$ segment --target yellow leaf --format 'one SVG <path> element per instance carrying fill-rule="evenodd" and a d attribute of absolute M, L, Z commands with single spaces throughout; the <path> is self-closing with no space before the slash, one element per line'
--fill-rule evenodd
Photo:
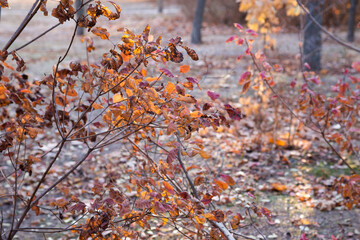
<path fill-rule="evenodd" d="M 123 101 L 124 99 L 122 95 L 121 94 L 117 94 L 113 96 L 113 103 L 117 103 Z"/>
<path fill-rule="evenodd" d="M 206 219 L 202 217 L 196 216 L 195 215 L 195 219 L 197 223 L 202 225 L 203 224 L 205 223 Z"/>
<path fill-rule="evenodd" d="M 190 70 L 190 66 L 188 65 L 182 65 L 181 67 L 180 65 L 180 69 L 179 72 L 182 73 L 186 73 Z"/>

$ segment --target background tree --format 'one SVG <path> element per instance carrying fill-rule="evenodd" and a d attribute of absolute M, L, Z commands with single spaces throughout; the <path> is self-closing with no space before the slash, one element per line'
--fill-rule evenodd
<path fill-rule="evenodd" d="M 193 27 L 191 35 L 191 42 L 195 44 L 198 44 L 202 42 L 201 37 L 201 28 L 203 20 L 204 11 L 206 2 L 206 0 L 198 0 L 197 3 L 193 24 Z"/>
<path fill-rule="evenodd" d="M 322 7 L 325 1 L 321 0 L 311 0 L 307 2 L 307 7 L 311 15 L 312 16 L 306 15 L 305 20 L 304 34 L 303 53 L 303 57 L 304 63 L 308 63 L 313 71 L 317 71 L 321 70 L 321 48 L 322 42 L 321 35 L 321 31 L 317 25 L 312 21 L 315 20 L 320 24 L 322 24 Z"/>
<path fill-rule="evenodd" d="M 348 24 L 347 41 L 350 42 L 354 42 L 354 38 L 356 22 L 355 23 L 356 13 L 356 9 L 358 2 L 358 0 L 351 0 L 351 6 L 349 10 L 349 19 Z"/>
<path fill-rule="evenodd" d="M 158 3 L 158 11 L 159 13 L 163 13 L 163 0 L 159 0 L 157 1 Z"/>
<path fill-rule="evenodd" d="M 77 6 L 75 6 L 78 11 L 77 12 L 77 19 L 78 19 L 85 15 L 84 7 L 81 7 L 83 3 L 83 0 L 76 0 L 75 5 Z M 77 30 L 76 34 L 79 35 L 84 35 L 84 28 L 82 27 L 78 27 Z"/>

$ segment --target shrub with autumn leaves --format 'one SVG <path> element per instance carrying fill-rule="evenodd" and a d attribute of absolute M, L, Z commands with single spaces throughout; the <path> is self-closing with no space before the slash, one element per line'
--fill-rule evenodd
<path fill-rule="evenodd" d="M 242 94 L 246 93 L 250 88 L 254 89 L 256 94 L 262 96 L 266 95 L 264 104 L 275 104 L 271 101 L 278 101 L 295 121 L 290 121 L 290 127 L 294 124 L 298 137 L 301 138 L 300 131 L 305 128 L 316 134 L 328 147 L 338 159 L 340 164 L 348 168 L 352 174 L 351 176 L 344 176 L 334 181 L 333 186 L 344 197 L 344 205 L 350 210 L 354 206 L 358 206 L 360 199 L 360 176 L 356 166 L 356 162 L 359 158 L 360 147 L 358 143 L 359 130 L 360 98 L 360 79 L 356 76 L 360 71 L 360 62 L 355 62 L 351 64 L 352 69 L 345 69 L 342 77 L 332 86 L 326 91 L 322 90 L 318 87 L 322 82 L 320 76 L 311 70 L 310 66 L 306 63 L 302 63 L 307 70 L 301 73 L 302 77 L 302 81 L 301 86 L 296 88 L 300 81 L 295 77 L 290 81 L 287 92 L 294 92 L 292 101 L 288 101 L 275 87 L 276 81 L 276 73 L 283 72 L 283 68 L 277 64 L 271 64 L 262 51 L 257 49 L 254 45 L 258 37 L 258 33 L 252 29 L 245 29 L 242 25 L 235 23 L 234 25 L 240 34 L 231 36 L 226 42 L 228 43 L 232 42 L 240 46 L 245 46 L 245 50 L 243 54 L 238 57 L 238 61 L 244 58 L 250 59 L 250 63 L 246 71 L 242 73 L 238 82 L 242 87 Z M 275 145 L 291 147 L 291 140 L 287 143 L 280 139 L 276 141 L 271 139 L 268 141 Z M 346 158 L 355 159 L 352 163 Z"/>
<path fill-rule="evenodd" d="M 212 199 L 220 199 L 222 193 L 235 184 L 231 176 L 224 174 L 214 174 L 196 165 L 187 165 L 187 159 L 197 157 L 207 159 L 212 154 L 205 151 L 201 142 L 190 139 L 201 128 L 217 128 L 243 118 L 240 110 L 215 100 L 220 96 L 210 90 L 207 95 L 214 101 L 208 102 L 198 100 L 186 92 L 200 86 L 197 79 L 186 75 L 189 70 L 189 65 L 180 65 L 178 74 L 172 73 L 167 67 L 170 63 L 182 63 L 185 52 L 194 61 L 198 60 L 197 54 L 183 43 L 179 36 L 162 45 L 160 36 L 154 41 L 149 39 L 150 27 L 146 26 L 142 33 L 134 33 L 127 29 L 118 29 L 124 33 L 119 43 L 113 43 L 109 32 L 97 24 L 100 17 L 113 21 L 120 17 L 121 7 L 112 1 L 107 8 L 102 2 L 83 1 L 82 7 L 86 7 L 86 15 L 77 20 L 74 16 L 76 11 L 71 0 L 61 0 L 50 14 L 60 22 L 53 29 L 67 21 L 75 22 L 74 32 L 66 51 L 59 59 L 52 72 L 38 81 L 29 78 L 24 72 L 26 68 L 25 62 L 15 50 L 9 50 L 14 41 L 40 9 L 47 16 L 46 1 L 37 0 L 19 28 L 0 53 L 0 96 L 1 108 L 0 122 L 1 140 L 0 144 L 2 183 L 1 191 L 2 199 L 6 199 L 8 207 L 3 213 L 6 217 L 1 223 L 1 239 L 11 239 L 26 232 L 38 234 L 76 234 L 81 239 L 101 239 L 144 238 L 145 231 L 170 227 L 184 237 L 191 238 L 233 239 L 244 217 L 254 212 L 258 216 L 265 216 L 270 220 L 272 214 L 265 208 L 259 207 L 250 201 L 243 201 L 243 213 L 220 210 Z M 78 26 L 86 28 L 97 37 L 110 42 L 113 47 L 103 54 L 101 62 L 73 61 L 65 68 L 63 63 L 72 47 Z M 111 147 L 120 153 L 127 151 L 125 161 L 136 161 L 135 167 L 118 167 L 121 162 L 110 162 L 106 165 L 96 159 L 96 153 Z M 75 142 L 82 149 L 73 153 L 77 158 L 67 162 L 66 155 Z M 44 227 L 34 220 L 34 215 L 46 216 L 52 227 Z M 99 171 L 103 168 L 104 177 L 87 179 L 84 172 Z M 84 40 L 89 53 L 95 49 L 94 42 L 87 36 Z M 57 143 L 45 152 L 42 147 L 48 141 Z M 7 1 L 0 1 L 1 7 L 8 7 Z M 192 169 L 199 169 L 196 175 L 188 173 Z M 92 183 L 90 189 L 85 189 L 88 181 Z"/>

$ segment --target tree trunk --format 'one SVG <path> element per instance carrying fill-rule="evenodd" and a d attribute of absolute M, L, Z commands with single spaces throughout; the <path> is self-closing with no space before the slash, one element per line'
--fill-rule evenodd
<path fill-rule="evenodd" d="M 203 16 L 205 7 L 206 0 L 197 0 L 197 2 L 194 19 L 193 23 L 193 27 L 191 35 L 191 42 L 195 44 L 199 44 L 202 42 L 201 37 L 201 28 L 203 20 Z"/>
<path fill-rule="evenodd" d="M 77 19 L 78 19 L 85 15 L 85 6 L 81 8 L 76 14 L 77 15 Z M 85 35 L 84 34 L 84 30 L 86 30 L 82 27 L 78 27 L 77 30 L 76 34 L 79 36 Z M 76 0 L 75 3 L 76 10 L 77 10 L 82 6 L 83 0 Z"/>
<path fill-rule="evenodd" d="M 321 48 L 322 46 L 321 31 L 312 21 L 310 17 L 306 14 L 305 21 L 304 37 L 303 52 L 304 62 L 310 65 L 312 71 L 321 71 Z M 320 24 L 322 24 L 322 9 L 324 0 L 308 0 L 307 7 L 310 13 L 316 20 Z"/>
<path fill-rule="evenodd" d="M 163 0 L 158 0 L 158 11 L 159 13 L 163 13 Z"/>
<path fill-rule="evenodd" d="M 356 9 L 358 2 L 358 0 L 351 0 L 351 6 L 349 10 L 349 19 L 348 23 L 347 40 L 349 42 L 354 42 L 354 38 L 356 22 L 355 23 L 356 13 Z"/>
<path fill-rule="evenodd" d="M 1 10 L 2 8 L 0 6 L 0 21 L 1 19 Z"/>

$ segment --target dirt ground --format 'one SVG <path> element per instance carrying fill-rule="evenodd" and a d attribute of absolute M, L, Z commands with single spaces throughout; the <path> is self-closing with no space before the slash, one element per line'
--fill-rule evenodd
<path fill-rule="evenodd" d="M 242 183 L 256 189 L 256 199 L 271 211 L 274 217 L 273 222 L 268 223 L 263 219 L 259 219 L 258 226 L 269 239 L 299 239 L 302 233 L 307 233 L 310 239 L 331 239 L 331 235 L 343 239 L 360 239 L 360 212 L 358 208 L 348 211 L 339 206 L 330 210 L 313 208 L 317 201 L 311 201 L 314 193 L 314 182 L 325 181 L 331 178 L 324 173 L 332 170 L 331 166 L 326 165 L 315 171 L 311 161 L 302 166 L 298 162 L 303 158 L 299 157 L 293 159 L 293 164 L 273 167 L 273 162 L 267 160 L 262 162 L 258 157 L 251 158 L 244 156 L 235 156 L 231 160 L 240 179 L 250 168 L 251 174 L 244 179 Z M 247 67 L 247 62 L 237 62 L 236 58 L 242 51 L 235 45 L 224 43 L 230 35 L 236 34 L 236 29 L 230 26 L 214 26 L 206 25 L 203 31 L 204 44 L 198 45 L 189 45 L 189 37 L 191 30 L 191 22 L 183 17 L 180 8 L 176 5 L 165 5 L 164 14 L 158 14 L 156 4 L 151 1 L 115 1 L 122 5 L 122 19 L 106 26 L 110 29 L 110 37 L 113 42 L 118 42 L 121 37 L 121 33 L 115 30 L 124 26 L 135 32 L 141 32 L 147 24 L 151 25 L 153 36 L 162 35 L 165 40 L 178 36 L 182 36 L 186 44 L 195 49 L 201 59 L 197 62 L 186 61 L 191 67 L 191 74 L 197 75 L 201 81 L 202 91 L 194 90 L 193 94 L 199 96 L 206 96 L 206 90 L 211 89 L 218 92 L 228 100 L 238 102 L 241 90 L 237 83 L 240 75 Z M 18 52 L 27 64 L 26 74 L 32 79 L 39 79 L 45 74 L 50 73 L 59 56 L 64 54 L 74 26 L 73 22 L 67 22 L 26 48 Z M 324 36 L 323 61 L 324 71 L 322 76 L 325 83 L 336 81 L 339 76 L 325 74 L 341 67 L 349 67 L 354 60 L 360 60 L 359 56 L 333 43 Z M 4 45 L 20 23 L 30 7 L 32 0 L 15 0 L 9 2 L 12 9 L 3 9 L 0 24 L 0 46 Z M 292 65 L 298 53 L 298 35 L 294 33 L 281 33 L 276 36 L 277 46 L 275 51 L 268 53 L 283 62 L 286 67 Z M 17 48 L 57 23 L 56 19 L 38 14 L 9 50 Z M 86 60 L 85 44 L 80 41 L 81 37 L 76 37 L 74 45 L 64 65 L 73 60 Z M 90 55 L 90 61 L 95 62 L 101 59 L 101 52 L 112 47 L 109 43 L 95 39 L 96 51 Z M 285 67 L 285 73 L 278 77 L 281 82 L 289 81 L 294 69 Z M 260 238 L 254 229 L 245 229 L 242 233 L 256 239 Z M 267 186 L 281 182 L 287 186 L 285 190 L 279 191 Z M 299 200 L 295 188 L 309 197 L 303 201 Z M 235 209 L 238 204 L 229 201 L 223 205 Z M 48 1 L 48 10 L 56 5 L 56 1 Z M 214 161 L 214 167 L 219 166 L 223 163 Z M 265 175 L 261 169 L 266 169 L 266 177 L 257 177 Z M 334 198 L 339 197 L 334 193 Z M 91 32 L 85 34 L 91 36 Z M 360 44 L 358 40 L 355 45 Z"/>

